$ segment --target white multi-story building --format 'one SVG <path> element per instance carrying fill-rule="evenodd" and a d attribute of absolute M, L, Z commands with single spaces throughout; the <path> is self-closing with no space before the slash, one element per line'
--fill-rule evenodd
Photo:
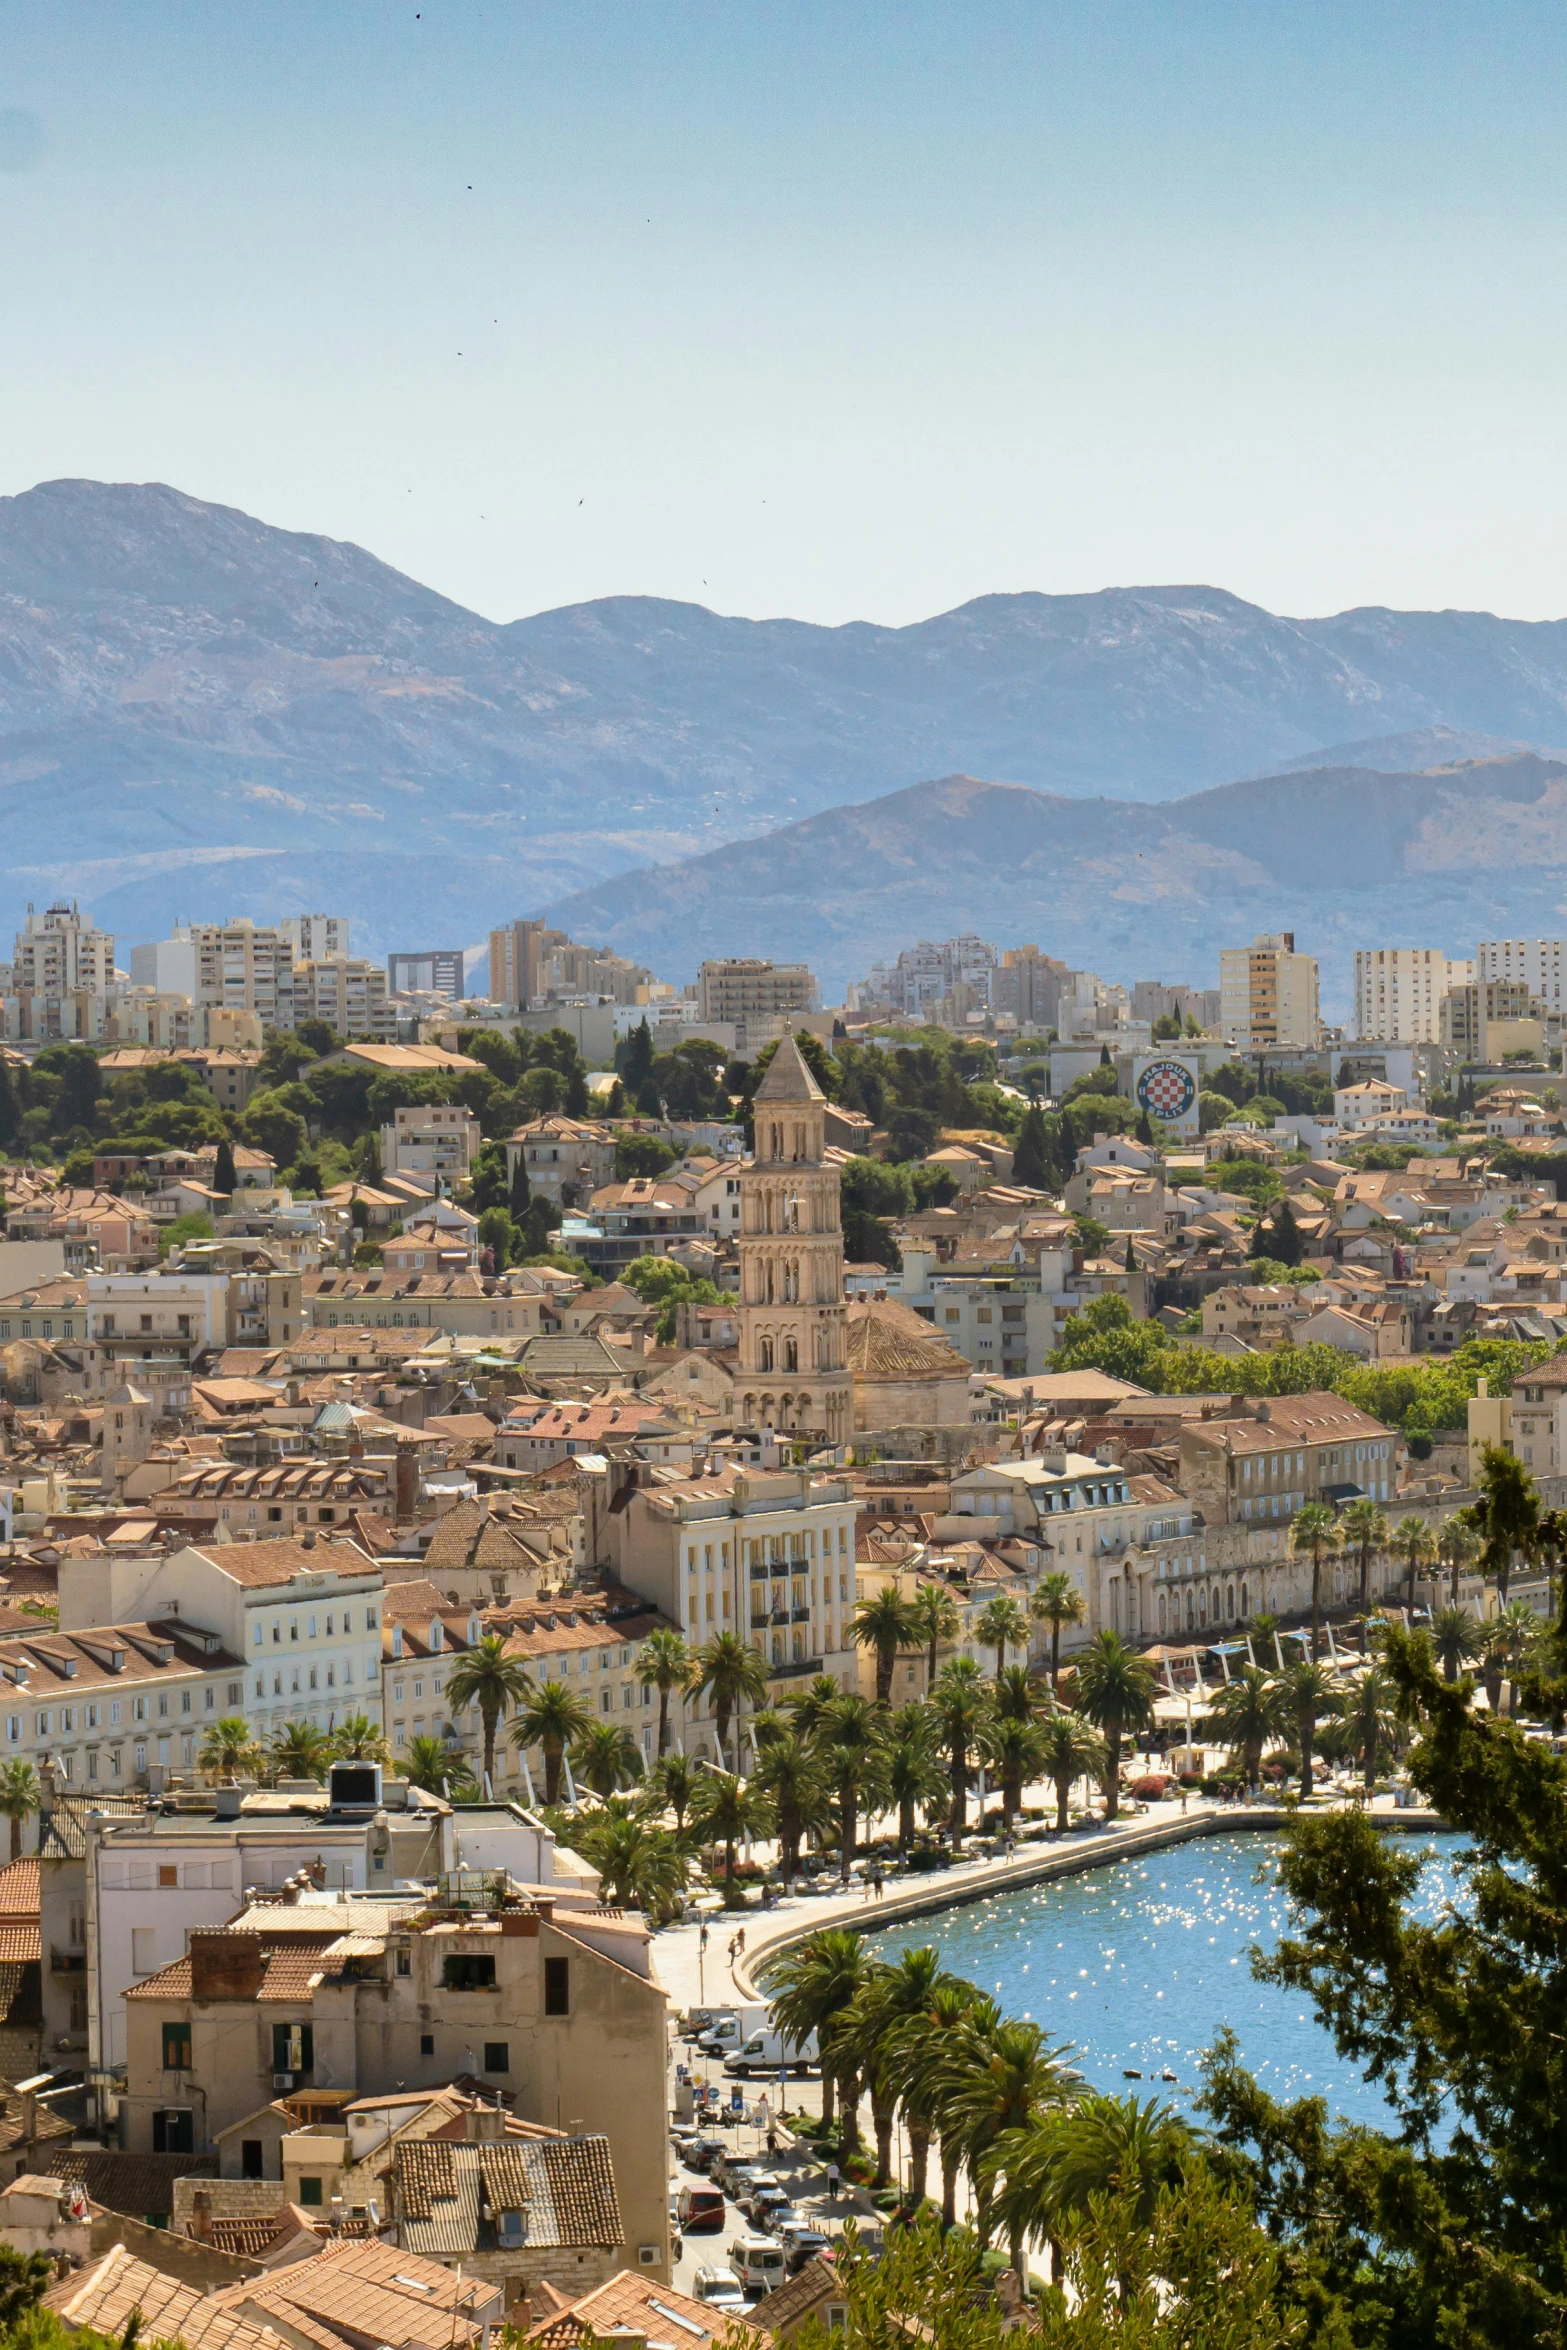
<path fill-rule="evenodd" d="M 395 1042 L 398 1014 L 389 997 L 386 971 L 365 960 L 341 957 L 299 961 L 277 975 L 277 1026 L 295 1027 L 306 1018 L 321 1020 L 346 1039 L 358 1042 Z"/>
<path fill-rule="evenodd" d="M 1505 981 L 1526 987 L 1531 999 L 1542 1005 L 1547 1013 L 1561 1014 L 1563 1007 L 1563 967 L 1567 944 L 1561 937 L 1480 942 L 1475 961 L 1475 978 L 1479 981 Z"/>
<path fill-rule="evenodd" d="M 1360 1041 L 1440 1043 L 1442 1001 L 1451 991 L 1475 984 L 1475 959 L 1455 958 L 1430 948 L 1392 948 L 1356 951 L 1354 962 L 1355 1033 Z"/>
<path fill-rule="evenodd" d="M 392 1124 L 380 1128 L 380 1160 L 385 1173 L 430 1177 L 429 1189 L 438 1179 L 450 1188 L 466 1180 L 481 1145 L 482 1132 L 479 1120 L 462 1104 L 436 1104 L 396 1108 Z"/>
<path fill-rule="evenodd" d="M 1296 952 L 1294 933 L 1260 934 L 1249 947 L 1220 950 L 1221 1024 L 1226 1036 L 1245 1052 L 1278 1047 L 1312 1049 L 1320 1042 L 1317 959 Z"/>
<path fill-rule="evenodd" d="M 16 934 L 11 968 L 14 992 L 55 999 L 78 993 L 100 996 L 107 994 L 114 978 L 114 939 L 82 918 L 75 902 L 61 902 L 49 906 L 40 918 L 29 903 L 23 929 Z"/>
<path fill-rule="evenodd" d="M 345 959 L 350 955 L 348 919 L 320 914 L 303 914 L 282 919 L 277 928 L 289 943 L 295 962 L 315 962 Z"/>

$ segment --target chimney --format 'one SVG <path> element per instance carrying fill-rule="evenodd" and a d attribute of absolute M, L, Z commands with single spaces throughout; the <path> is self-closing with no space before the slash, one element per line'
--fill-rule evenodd
<path fill-rule="evenodd" d="M 188 2233 L 197 2242 L 210 2245 L 212 2241 L 210 2191 L 199 2187 L 193 2193 Z"/>
<path fill-rule="evenodd" d="M 416 1464 L 413 1448 L 405 1443 L 399 1443 L 396 1450 L 395 1473 L 395 1510 L 396 1522 L 400 1527 L 414 1523 L 417 1487 Z"/>

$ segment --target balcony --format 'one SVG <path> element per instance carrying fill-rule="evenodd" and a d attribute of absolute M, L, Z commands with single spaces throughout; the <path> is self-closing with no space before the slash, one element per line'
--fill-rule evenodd
<path fill-rule="evenodd" d="M 791 1612 L 791 1621 L 795 1623 L 801 1623 L 810 1621 L 811 1610 L 808 1605 L 795 1606 Z"/>
<path fill-rule="evenodd" d="M 772 1620 L 765 1609 L 759 1612 L 753 1610 L 750 1620 L 753 1629 L 766 1628 Z"/>
<path fill-rule="evenodd" d="M 57 1948 L 51 1948 L 50 1969 L 52 1975 L 85 1974 L 87 1962 L 85 1950 L 80 1951 L 72 1950 L 62 1951 Z"/>

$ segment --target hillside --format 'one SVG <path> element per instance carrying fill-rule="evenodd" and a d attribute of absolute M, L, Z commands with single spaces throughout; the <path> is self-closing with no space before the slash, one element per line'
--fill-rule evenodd
<path fill-rule="evenodd" d="M 1287 926 L 1338 975 L 1359 944 L 1429 943 L 1465 953 L 1480 936 L 1559 929 L 1567 893 L 1567 765 L 1527 754 L 1409 774 L 1342 768 L 1236 783 L 1154 807 L 1107 799 L 1079 800 L 959 775 L 815 816 L 761 840 L 737 844 L 662 869 L 624 876 L 553 906 L 551 919 L 644 958 L 669 975 L 689 975 L 701 950 L 807 957 L 835 996 L 843 983 L 911 941 L 975 928 L 1003 945 L 1032 940 L 1065 959 L 1115 975 L 1161 975 L 1215 985 L 1218 945 Z"/>
<path fill-rule="evenodd" d="M 156 933 L 177 913 L 277 912 L 309 901 L 348 911 L 364 945 L 480 939 L 491 918 L 531 910 L 652 863 L 660 865 L 954 771 L 1001 776 L 1067 800 L 1177 801 L 1227 778 L 1336 761 L 1389 767 L 1567 742 L 1567 623 L 1520 624 L 1481 614 L 1356 611 L 1313 622 L 1278 618 L 1217 588 L 1153 587 L 1074 596 L 994 595 L 907 628 L 740 620 L 653 598 L 617 597 L 498 625 L 459 607 L 352 546 L 276 528 L 161 486 L 56 481 L 0 502 L 0 754 L 13 920 L 24 900 L 70 890 L 127 940 Z"/>

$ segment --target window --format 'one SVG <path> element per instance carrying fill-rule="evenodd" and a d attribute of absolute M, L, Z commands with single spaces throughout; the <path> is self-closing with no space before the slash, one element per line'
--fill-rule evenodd
<path fill-rule="evenodd" d="M 485 2042 L 484 2047 L 484 2063 L 483 2068 L 486 2073 L 505 2073 L 509 2071 L 509 2042 Z"/>
<path fill-rule="evenodd" d="M 433 2057 L 435 2050 L 435 2044 L 434 2035 L 430 2033 L 421 2034 L 420 2050 L 421 2055 Z"/>
<path fill-rule="evenodd" d="M 247 2179 L 259 2179 L 263 2177 L 263 2143 L 256 2140 L 246 2140 L 241 2142 L 241 2177 Z"/>
<path fill-rule="evenodd" d="M 564 2016 L 570 2014 L 569 1987 L 569 1960 L 565 1957 L 547 1957 L 544 1962 L 544 2011 L 546 2015 Z"/>
<path fill-rule="evenodd" d="M 157 1880 L 159 1888 L 176 1888 L 178 1884 L 178 1873 L 177 1864 L 160 1864 L 158 1867 Z"/>
<path fill-rule="evenodd" d="M 163 2069 L 168 2070 L 191 2069 L 191 2024 L 187 2021 L 165 2021 L 162 2027 Z"/>
<path fill-rule="evenodd" d="M 155 2111 L 153 2115 L 153 2151 L 159 2153 L 188 2154 L 194 2152 L 193 2119 L 191 2108 Z M 156 2217 L 149 2215 L 149 2224 L 166 2225 L 166 2215 Z"/>
<path fill-rule="evenodd" d="M 139 1977 L 153 1973 L 157 1969 L 156 1944 L 156 1929 L 152 1927 L 133 1927 L 131 1936 L 132 1948 L 132 1971 Z"/>
<path fill-rule="evenodd" d="M 445 1987 L 460 1990 L 489 1989 L 495 1987 L 495 1960 L 493 1956 L 461 1953 L 447 1956 L 444 1962 L 443 1979 Z"/>
<path fill-rule="evenodd" d="M 323 2179 L 319 2176 L 301 2176 L 299 2182 L 299 2199 L 302 2207 L 314 2207 L 323 2205 Z"/>
<path fill-rule="evenodd" d="M 313 2026 L 306 2024 L 273 2024 L 273 2071 L 310 2072 L 313 2068 Z"/>
<path fill-rule="evenodd" d="M 405 1945 L 399 1945 L 396 1951 L 396 1974 L 400 1977 L 409 1977 L 411 1973 L 411 1949 Z"/>

